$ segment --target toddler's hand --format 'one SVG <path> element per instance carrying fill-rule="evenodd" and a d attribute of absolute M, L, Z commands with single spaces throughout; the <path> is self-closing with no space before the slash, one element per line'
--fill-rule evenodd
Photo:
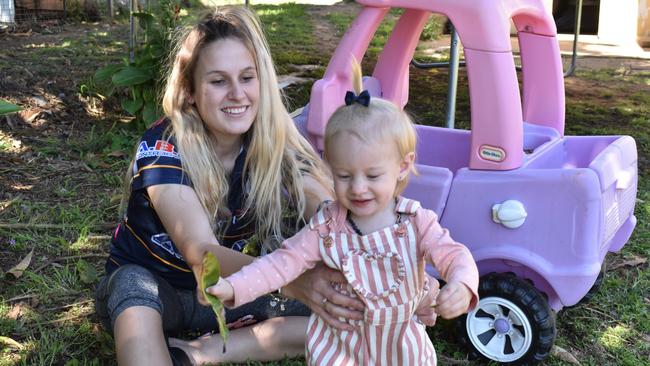
<path fill-rule="evenodd" d="M 231 284 L 226 279 L 220 278 L 217 284 L 207 288 L 206 292 L 219 298 L 223 302 L 231 301 L 234 297 L 234 290 Z"/>
<path fill-rule="evenodd" d="M 467 286 L 460 282 L 450 282 L 441 289 L 436 300 L 436 313 L 446 319 L 452 319 L 466 312 L 467 312 L 472 297 L 472 293 Z"/>

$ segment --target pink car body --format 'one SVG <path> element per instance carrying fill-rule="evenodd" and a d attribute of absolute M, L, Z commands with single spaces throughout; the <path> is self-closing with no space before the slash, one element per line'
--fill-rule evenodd
<path fill-rule="evenodd" d="M 412 178 L 405 194 L 438 213 L 442 226 L 449 228 L 454 238 L 470 247 L 482 275 L 508 273 L 534 285 L 534 291 L 545 294 L 540 300 L 554 311 L 577 304 L 590 290 L 599 277 L 606 254 L 621 249 L 628 240 L 636 224 L 634 213 L 637 184 L 637 153 L 634 139 L 628 136 L 564 136 L 565 110 L 563 70 L 553 17 L 546 12 L 541 0 L 357 0 L 364 6 L 341 40 L 322 78 L 313 85 L 310 103 L 296 119 L 316 148 L 322 150 L 324 129 L 329 117 L 343 103 L 345 92 L 351 89 L 351 61 L 362 59 L 378 26 L 392 7 L 405 9 L 378 58 L 372 76 L 364 78 L 364 85 L 371 95 L 390 100 L 403 108 L 408 101 L 409 66 L 423 28 L 432 12 L 445 14 L 452 21 L 463 45 L 470 89 L 471 131 L 418 125 L 417 168 L 421 174 Z M 484 322 L 474 313 L 467 317 L 468 338 L 480 355 L 499 362 L 524 363 L 543 359 L 549 345 L 536 343 L 536 326 L 522 301 L 499 292 L 494 297 L 488 288 L 481 296 L 489 298 L 479 309 L 491 314 L 491 322 Z M 520 92 L 510 39 L 511 19 L 517 29 L 522 69 L 522 88 Z M 509 341 L 476 341 L 488 330 L 511 337 Z M 529 329 L 513 330 L 526 321 L 532 324 Z M 512 281 L 502 276 L 491 276 L 490 281 Z M 509 323 L 496 327 L 498 317 Z M 488 310 L 499 306 L 509 311 Z"/>

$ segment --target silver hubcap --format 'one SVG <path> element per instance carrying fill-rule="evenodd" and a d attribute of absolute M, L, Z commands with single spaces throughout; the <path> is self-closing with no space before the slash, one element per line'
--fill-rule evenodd
<path fill-rule="evenodd" d="M 478 306 L 468 314 L 466 324 L 467 333 L 471 342 L 477 350 L 487 358 L 501 362 L 511 362 L 519 359 L 529 350 L 532 340 L 532 328 L 528 319 L 520 308 L 513 303 L 505 299 L 497 297 L 488 297 L 480 300 Z"/>

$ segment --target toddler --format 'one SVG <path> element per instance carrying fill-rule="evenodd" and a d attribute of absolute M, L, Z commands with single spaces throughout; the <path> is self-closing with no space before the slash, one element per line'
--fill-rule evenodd
<path fill-rule="evenodd" d="M 312 314 L 307 331 L 306 357 L 309 365 L 436 365 L 435 350 L 425 331 L 425 325 L 433 325 L 436 313 L 446 318 L 453 318 L 473 308 L 477 304 L 478 270 L 467 247 L 452 240 L 447 230 L 441 227 L 434 212 L 421 207 L 419 202 L 399 196 L 406 186 L 410 172 L 414 170 L 416 136 L 412 122 L 406 113 L 388 101 L 369 96 L 367 90 L 357 94 L 348 91 L 343 105 L 334 113 L 326 127 L 324 157 L 333 174 L 336 201 L 323 207 L 298 234 L 284 242 L 282 247 L 249 265 L 210 288 L 208 292 L 218 297 L 229 307 L 245 304 L 288 283 L 321 261 L 344 274 L 348 283 L 338 291 L 360 298 L 365 304 L 364 321 L 350 321 L 354 326 L 354 331 L 344 331 L 331 327 L 316 314 Z M 447 283 L 430 306 L 431 316 L 414 313 L 427 299 L 426 262 L 432 263 Z M 357 65 L 354 74 L 357 93 L 361 88 L 361 73 Z"/>

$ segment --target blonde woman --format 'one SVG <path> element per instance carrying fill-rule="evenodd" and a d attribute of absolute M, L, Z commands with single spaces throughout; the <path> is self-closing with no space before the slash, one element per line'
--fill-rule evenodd
<path fill-rule="evenodd" d="M 207 353 L 211 362 L 239 362 L 247 360 L 274 360 L 303 353 L 309 310 L 304 304 L 336 327 L 348 330 L 349 324 L 338 319 L 361 319 L 363 304 L 358 300 L 337 292 L 331 283 L 346 281 L 339 273 L 319 266 L 282 289 L 282 293 L 302 302 L 268 295 L 225 314 L 232 330 L 226 353 L 221 353 L 219 336 L 196 341 L 209 346 L 189 356 L 179 348 L 168 348 L 165 337 L 189 330 L 207 331 L 217 329 L 215 317 L 196 289 L 196 278 L 200 274 L 203 253 L 210 250 L 218 257 L 224 276 L 234 273 L 259 255 L 272 251 L 284 239 L 297 231 L 316 211 L 320 203 L 332 198 L 331 181 L 322 162 L 298 132 L 283 105 L 268 47 L 256 16 L 243 7 L 224 7 L 205 17 L 180 37 L 172 60 L 163 102 L 166 118 L 156 123 L 145 132 L 139 144 L 130 171 L 128 204 L 123 218 L 114 233 L 106 266 L 107 275 L 98 286 L 96 307 L 103 324 L 114 333 L 118 364 L 123 365 L 164 365 L 193 362 L 202 363 L 201 353 Z"/>

